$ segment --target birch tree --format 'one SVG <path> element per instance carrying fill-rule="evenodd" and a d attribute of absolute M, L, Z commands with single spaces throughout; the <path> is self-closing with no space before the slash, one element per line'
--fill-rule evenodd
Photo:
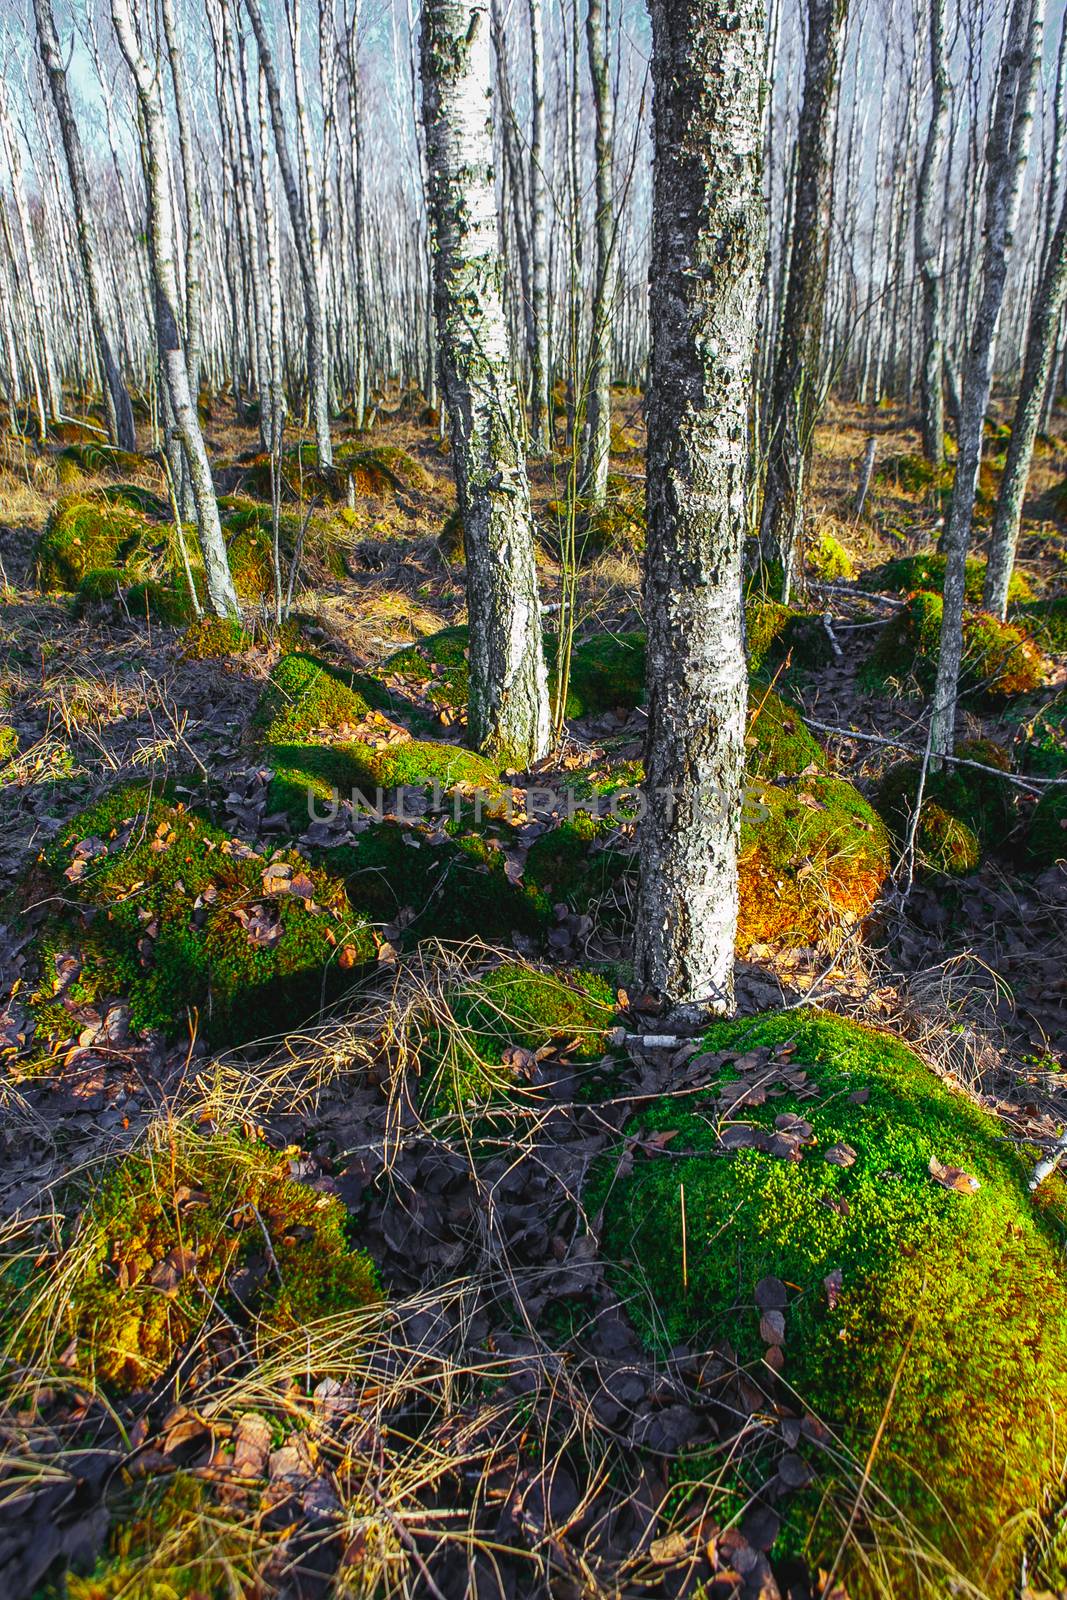
<path fill-rule="evenodd" d="M 530 420 L 531 446 L 540 455 L 550 448 L 550 371 L 548 333 L 548 246 L 544 124 L 545 112 L 543 0 L 528 0 L 531 60 L 530 208 L 531 318 L 533 333 L 531 344 L 531 385 Z"/>
<path fill-rule="evenodd" d="M 96 348 L 103 380 L 105 412 L 109 439 L 124 450 L 136 450 L 136 438 L 131 403 L 116 362 L 104 316 L 106 300 L 84 154 L 69 95 L 66 70 L 53 15 L 51 0 L 33 0 L 38 46 L 60 128 L 77 230 L 78 245 Z"/>
<path fill-rule="evenodd" d="M 178 278 L 174 222 L 175 214 L 168 156 L 166 125 L 158 62 L 152 66 L 143 51 L 128 0 L 111 0 L 111 17 L 120 48 L 133 77 L 143 129 L 143 157 L 148 208 L 148 229 L 154 292 L 157 343 L 173 429 L 181 445 L 189 475 L 210 605 L 218 616 L 241 614 L 229 567 L 207 453 L 189 383 L 189 372 L 180 334 Z"/>
<path fill-rule="evenodd" d="M 958 453 L 951 507 L 941 544 L 946 560 L 939 656 L 932 711 L 930 746 L 935 757 L 953 753 L 956 705 L 962 648 L 965 572 L 981 460 L 984 424 L 992 386 L 996 340 L 1029 151 L 1035 98 L 1042 53 L 1044 0 L 1013 0 L 988 144 L 985 235 L 980 296 L 964 372 L 958 428 Z"/>
<path fill-rule="evenodd" d="M 299 269 L 304 302 L 308 379 L 319 466 L 330 467 L 333 459 L 329 422 L 328 376 L 326 360 L 322 300 L 318 264 L 312 244 L 311 226 L 289 151 L 278 75 L 259 0 L 244 0 L 257 42 L 260 63 L 265 79 L 279 171 L 288 209 Z"/>
<path fill-rule="evenodd" d="M 470 676 L 468 723 L 474 747 L 521 768 L 545 755 L 549 741 L 549 710 L 529 488 L 523 451 L 519 397 L 511 376 L 493 174 L 492 83 L 488 0 L 425 0 L 422 19 L 421 64 L 440 380 L 448 412 L 455 479 L 466 554 Z"/>
<path fill-rule="evenodd" d="M 769 408 L 768 451 L 760 539 L 764 560 L 781 562 L 783 570 L 783 599 L 788 599 L 802 532 L 805 485 L 821 389 L 821 343 L 830 236 L 832 169 L 839 62 L 848 0 L 808 0 L 804 87 L 797 137 L 793 222 L 786 293 Z"/>
<path fill-rule="evenodd" d="M 586 37 L 593 94 L 595 177 L 595 255 L 592 318 L 586 403 L 585 448 L 583 466 L 583 493 L 596 505 L 602 505 L 606 496 L 610 446 L 611 269 L 614 243 L 613 124 L 612 96 L 609 72 L 604 0 L 587 0 Z"/>
<path fill-rule="evenodd" d="M 926 459 L 938 465 L 944 460 L 943 335 L 942 278 L 944 249 L 934 207 L 940 190 L 948 120 L 948 80 L 944 47 L 945 0 L 929 0 L 929 46 L 931 93 L 930 115 L 919 178 L 915 220 L 915 252 L 922 283 L 922 332 L 921 399 L 923 449 Z"/>
<path fill-rule="evenodd" d="M 742 635 L 741 564 L 749 483 L 749 404 L 754 367 L 764 231 L 761 177 L 764 20 L 762 0 L 652 0 L 654 175 L 650 281 L 651 369 L 648 399 L 646 607 L 648 705 L 645 808 L 640 827 L 640 871 L 635 962 L 638 983 L 661 991 L 682 1019 L 731 1008 L 747 678 Z"/>

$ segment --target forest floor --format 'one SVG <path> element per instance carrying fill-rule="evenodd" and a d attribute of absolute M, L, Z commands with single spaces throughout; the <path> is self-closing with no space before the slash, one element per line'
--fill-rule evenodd
<path fill-rule="evenodd" d="M 640 627 L 642 428 L 638 397 L 616 395 L 611 509 L 578 572 L 578 641 L 595 645 L 561 749 L 538 773 L 500 775 L 515 812 L 448 833 L 418 799 L 431 773 L 385 759 L 430 741 L 449 767 L 465 731 L 452 654 L 396 655 L 465 621 L 462 555 L 447 525 L 455 502 L 446 450 L 415 404 L 386 409 L 353 448 L 352 489 L 331 501 L 297 465 L 285 513 L 308 526 L 293 635 L 269 625 L 269 602 L 249 602 L 249 635 L 208 656 L 147 590 L 118 582 L 101 598 L 43 574 L 37 542 L 70 503 L 93 506 L 118 482 L 166 493 L 153 456 L 114 464 L 74 429 L 46 447 L 8 441 L 0 474 L 0 710 L 8 742 L 0 771 L 0 1087 L 1 1593 L 12 1596 L 345 1595 L 762 1596 L 888 1592 L 871 1578 L 868 1463 L 840 1449 L 836 1554 L 796 1536 L 789 1496 L 810 1492 L 804 1448 L 825 1448 L 827 1426 L 781 1378 L 783 1339 L 763 1333 L 767 1361 L 740 1361 L 727 1339 L 651 1344 L 599 1242 L 604 1164 L 634 1165 L 634 1114 L 664 1092 L 693 1093 L 699 1045 L 623 1049 L 607 1025 L 655 1031 L 655 1002 L 627 990 L 634 824 L 604 808 L 640 756 L 644 719 L 626 650 Z M 923 582 L 885 564 L 935 553 L 945 488 L 922 473 L 915 420 L 899 408 L 832 408 L 816 438 L 812 553 L 795 646 L 783 632 L 753 695 L 780 694 L 822 747 L 808 765 L 761 770 L 813 812 L 833 808 L 819 772 L 854 784 L 868 835 L 889 819 L 882 866 L 858 886 L 861 844 L 802 831 L 756 868 L 736 987 L 742 1017 L 800 1006 L 875 1025 L 915 1048 L 934 1073 L 989 1112 L 1025 1167 L 1067 1121 L 1067 844 L 1034 817 L 1045 783 L 1067 771 L 1067 629 L 1052 602 L 1067 592 L 1067 424 L 1058 419 L 1035 459 L 1019 566 L 1029 588 L 1013 611 L 1035 666 L 1022 690 L 986 683 L 962 713 L 980 761 L 1013 770 L 949 837 L 895 824 L 885 777 L 927 738 L 923 668 L 898 620 Z M 247 938 L 225 1017 L 210 957 L 203 1004 L 184 1007 L 194 979 L 163 977 L 163 946 L 186 892 L 206 941 L 224 877 L 207 858 L 252 875 L 234 914 Z M 387 820 L 368 829 L 348 809 L 318 822 L 291 803 L 304 775 L 320 799 L 354 748 L 366 773 L 393 773 Z M 205 428 L 221 492 L 265 504 L 257 437 L 217 401 Z M 88 982 L 114 903 L 140 893 L 176 837 L 185 863 L 141 913 L 139 958 Z M 1065 1592 L 1048 1500 L 1004 1574 L 958 1593 Z M 319 706 L 308 728 L 264 735 L 264 717 L 299 710 L 278 671 L 295 647 L 354 695 L 351 711 Z M 564 454 L 531 466 L 550 632 L 566 574 L 556 557 L 569 462 Z M 319 1009 L 283 959 L 297 900 L 339 958 Z M 247 1227 L 224 1262 L 187 1242 L 198 1207 L 214 1216 L 215 1186 L 228 1193 L 220 1234 L 243 1207 Z M 579 853 L 559 807 L 536 812 L 531 789 L 601 796 Z M 132 880 L 89 896 L 115 837 L 140 863 Z M 902 1593 L 949 1592 L 915 1543 Z M 491 972 L 550 986 L 530 999 L 484 989 Z M 862 517 L 853 510 L 869 438 L 877 464 Z M 568 843 L 533 882 L 529 862 L 557 835 Z M 335 897 L 341 859 L 362 861 L 347 901 Z M 683 1494 L 676 1469 L 681 1451 L 704 1464 Z M 139 798 L 102 813 L 96 803 L 132 783 Z M 998 434 L 991 426 L 985 496 L 995 489 Z M 460 864 L 437 890 L 432 852 Z"/>

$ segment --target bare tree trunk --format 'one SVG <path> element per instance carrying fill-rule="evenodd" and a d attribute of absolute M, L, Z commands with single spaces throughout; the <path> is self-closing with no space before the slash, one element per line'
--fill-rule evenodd
<path fill-rule="evenodd" d="M 458 506 L 464 529 L 470 637 L 470 695 L 467 721 L 476 748 L 522 768 L 546 754 L 549 740 L 549 709 L 529 489 L 523 452 L 519 398 L 511 378 L 492 166 L 490 23 L 487 0 L 424 0 L 421 57 L 441 387 L 448 407 Z"/>
<path fill-rule="evenodd" d="M 330 467 L 333 459 L 329 423 L 328 379 L 325 357 L 322 305 L 318 267 L 312 247 L 308 219 L 305 215 L 300 190 L 289 154 L 279 84 L 273 56 L 259 0 L 244 0 L 256 38 L 261 66 L 265 77 L 279 169 L 286 198 L 300 273 L 305 309 L 308 379 L 319 466 Z"/>
<path fill-rule="evenodd" d="M 953 753 L 955 734 L 955 716 L 962 647 L 965 571 L 982 450 L 984 421 L 991 391 L 996 338 L 1030 144 L 1035 96 L 1042 51 L 1044 0 L 1014 0 L 987 151 L 987 197 L 981 294 L 965 368 L 958 428 L 958 453 L 951 509 L 942 541 L 946 564 L 940 649 L 931 724 L 931 750 L 935 757 Z"/>
<path fill-rule="evenodd" d="M 62 137 L 77 226 L 78 241 L 96 347 L 104 380 L 104 399 L 109 439 L 123 449 L 136 450 L 136 439 L 131 403 L 114 358 L 103 315 L 104 295 L 84 155 L 70 100 L 65 67 L 52 12 L 51 0 L 33 0 L 40 54 L 48 79 Z"/>
<path fill-rule="evenodd" d="M 915 251 L 922 282 L 923 311 L 922 320 L 921 405 L 924 456 L 938 465 L 944 460 L 943 335 L 941 233 L 933 211 L 940 190 L 948 117 L 948 76 L 944 53 L 945 0 L 930 0 L 930 43 L 931 109 L 917 192 Z"/>
<path fill-rule="evenodd" d="M 1065 195 L 1048 251 L 1030 323 L 1020 390 L 1014 415 L 1011 436 L 992 527 L 983 599 L 985 606 L 1003 620 L 1007 611 L 1009 585 L 1014 565 L 1024 497 L 1050 373 L 1055 354 L 1058 328 L 1067 293 L 1067 199 Z"/>
<path fill-rule="evenodd" d="M 761 549 L 765 560 L 780 560 L 784 573 L 783 598 L 788 597 L 802 536 L 805 483 L 820 395 L 821 341 L 830 234 L 832 175 L 838 68 L 848 0 L 808 0 L 808 24 L 803 101 L 798 129 L 793 233 L 779 352 L 771 398 L 768 454 L 761 529 Z"/>
<path fill-rule="evenodd" d="M 646 606 L 649 708 L 635 963 L 638 985 L 658 989 L 681 1019 L 732 1008 L 738 848 L 747 685 L 741 614 L 741 563 L 750 469 L 748 410 L 754 367 L 765 224 L 761 180 L 764 20 L 761 0 L 652 0 L 654 176 L 650 302 L 652 349 L 648 406 Z"/>
<path fill-rule="evenodd" d="M 532 320 L 530 433 L 532 450 L 540 455 L 550 449 L 550 361 L 548 335 L 548 258 L 544 126 L 545 95 L 544 78 L 544 29 L 542 0 L 528 0 L 531 47 L 531 123 L 530 170 L 531 225 L 530 232 Z"/>
<path fill-rule="evenodd" d="M 112 0 L 111 13 L 120 48 L 133 76 L 144 129 L 144 166 L 149 215 L 149 237 L 154 282 L 157 338 L 174 428 L 182 444 L 189 469 L 210 605 L 218 616 L 239 615 L 239 606 L 230 571 L 208 459 L 194 401 L 190 393 L 188 367 L 179 332 L 178 315 L 179 298 L 174 231 L 174 205 L 167 156 L 167 137 L 158 66 L 152 67 L 143 54 L 127 0 Z"/>
<path fill-rule="evenodd" d="M 595 269 L 586 411 L 585 446 L 582 474 L 582 493 L 596 505 L 602 505 L 606 497 L 610 447 L 611 270 L 614 245 L 613 111 L 609 77 L 605 14 L 602 0 L 587 0 L 587 45 L 593 93 L 595 173 Z"/>

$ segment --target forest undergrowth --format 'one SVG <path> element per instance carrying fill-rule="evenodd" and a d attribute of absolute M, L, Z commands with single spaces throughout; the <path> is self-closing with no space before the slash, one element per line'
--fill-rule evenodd
<path fill-rule="evenodd" d="M 3 1133 L 0 1145 L 0 1591 L 13 1597 L 382 1596 L 715 1597 L 1057 1594 L 1067 1585 L 1062 1442 L 1049 1425 L 1063 1381 L 1062 1184 L 1027 1191 L 1029 1170 L 1067 1122 L 1067 790 L 1067 444 L 1059 411 L 1035 458 L 1008 626 L 973 611 L 966 634 L 963 763 L 935 772 L 927 759 L 931 632 L 947 488 L 924 467 L 913 420 L 899 408 L 832 409 L 817 432 L 807 573 L 788 609 L 754 583 L 745 600 L 751 671 L 735 1025 L 667 1043 L 628 969 L 643 732 L 643 434 L 639 396 L 616 392 L 608 510 L 579 519 L 582 562 L 566 570 L 567 454 L 531 463 L 550 668 L 562 590 L 578 596 L 563 740 L 535 773 L 504 770 L 463 749 L 467 672 L 462 551 L 447 453 L 417 400 L 399 396 L 359 438 L 336 426 L 335 476 L 320 485 L 292 452 L 282 510 L 295 605 L 278 627 L 269 555 L 270 492 L 254 437 L 214 399 L 205 426 L 244 625 L 197 620 L 175 550 L 157 458 L 6 439 L 0 487 L 0 953 Z M 877 463 L 862 515 L 854 507 L 868 439 Z M 352 792 L 385 796 L 376 816 L 352 807 Z"/>

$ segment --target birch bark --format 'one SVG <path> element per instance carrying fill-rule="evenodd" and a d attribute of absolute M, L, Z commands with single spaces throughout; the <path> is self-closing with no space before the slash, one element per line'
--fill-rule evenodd
<path fill-rule="evenodd" d="M 587 0 L 586 38 L 593 93 L 595 181 L 595 268 L 586 409 L 585 445 L 582 492 L 598 507 L 606 498 L 610 443 L 610 344 L 611 273 L 614 241 L 613 112 L 609 75 L 604 0 Z"/>
<path fill-rule="evenodd" d="M 1002 63 L 987 153 L 986 221 L 980 296 L 964 373 L 958 428 L 958 453 L 951 508 L 941 545 L 946 561 L 939 657 L 931 719 L 931 750 L 935 758 L 952 753 L 962 645 L 965 569 L 981 460 L 984 422 L 992 385 L 996 339 L 1029 152 L 1035 98 L 1042 53 L 1044 0 L 1014 0 Z"/>
<path fill-rule="evenodd" d="M 742 633 L 741 564 L 750 474 L 748 414 L 754 368 L 765 227 L 761 184 L 764 0 L 652 0 L 654 182 L 650 278 L 651 374 L 648 401 L 646 610 L 649 710 L 635 961 L 637 983 L 663 992 L 675 1016 L 685 1019 L 731 1008 L 747 680 Z"/>
<path fill-rule="evenodd" d="M 930 0 L 930 40 L 931 108 L 917 192 L 915 250 L 922 286 L 922 332 L 921 399 L 923 448 L 926 459 L 938 465 L 944 460 L 944 444 L 942 262 L 941 232 L 935 214 L 936 199 L 940 190 L 948 121 L 948 76 L 944 50 L 945 0 Z"/>
<path fill-rule="evenodd" d="M 104 319 L 105 299 L 84 154 L 70 100 L 65 67 L 52 11 L 51 0 L 33 0 L 38 44 L 60 127 L 77 226 L 78 243 L 97 352 L 104 381 L 104 399 L 109 439 L 123 449 L 131 451 L 137 449 L 131 402 L 116 363 Z"/>
<path fill-rule="evenodd" d="M 469 730 L 475 747 L 521 768 L 548 752 L 549 711 L 529 488 L 523 451 L 519 398 L 512 380 L 502 293 L 503 284 L 492 161 L 490 22 L 487 0 L 424 0 L 421 57 L 440 380 L 448 411 L 458 504 L 464 530 L 470 638 Z"/>
<path fill-rule="evenodd" d="M 167 159 L 167 134 L 158 67 L 153 68 L 143 53 L 127 0 L 111 0 L 111 13 L 118 44 L 134 79 L 144 132 L 144 159 L 149 218 L 149 237 L 154 285 L 157 341 L 171 412 L 172 428 L 181 441 L 189 471 L 210 606 L 218 616 L 239 615 L 239 606 L 230 571 L 205 444 L 190 389 L 186 356 L 180 337 L 178 316 L 179 296 L 174 229 L 174 202 Z"/>

